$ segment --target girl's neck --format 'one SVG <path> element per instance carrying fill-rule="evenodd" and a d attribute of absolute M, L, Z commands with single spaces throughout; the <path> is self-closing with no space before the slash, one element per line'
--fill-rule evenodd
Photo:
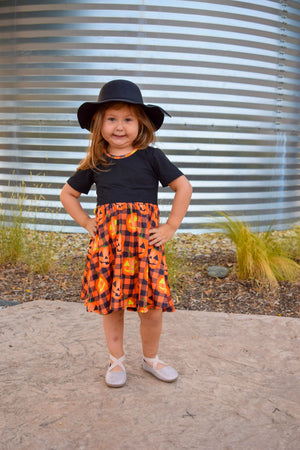
<path fill-rule="evenodd" d="M 107 153 L 112 156 L 122 157 L 127 155 L 131 153 L 134 149 L 134 147 L 132 147 L 124 149 L 112 149 L 109 147 L 108 146 Z"/>
<path fill-rule="evenodd" d="M 127 153 L 117 154 L 112 154 L 107 151 L 106 150 L 106 154 L 110 157 L 114 159 L 121 159 L 129 157 L 134 154 L 137 150 L 137 148 L 134 148 L 133 150 Z"/>

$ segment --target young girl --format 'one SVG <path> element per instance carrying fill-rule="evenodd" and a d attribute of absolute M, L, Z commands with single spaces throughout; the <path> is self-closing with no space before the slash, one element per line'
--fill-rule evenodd
<path fill-rule="evenodd" d="M 126 382 L 123 346 L 124 309 L 137 311 L 141 320 L 140 329 L 143 353 L 143 368 L 162 381 L 169 382 L 176 380 L 178 376 L 177 371 L 158 359 L 157 354 L 161 332 L 163 311 L 175 311 L 170 292 L 163 244 L 172 237 L 182 221 L 190 201 L 192 190 L 190 183 L 178 168 L 174 166 L 160 150 L 149 146 L 154 140 L 154 133 L 162 125 L 166 112 L 157 105 L 145 105 L 138 86 L 126 80 L 115 80 L 103 85 L 97 102 L 82 103 L 78 111 L 78 119 L 81 127 L 91 131 L 91 141 L 86 157 L 62 189 L 61 202 L 72 218 L 90 233 L 91 239 L 88 251 L 81 297 L 85 302 L 87 310 L 101 314 L 110 357 L 110 364 L 104 380 L 109 387 L 122 387 Z M 159 226 L 159 212 L 157 204 L 158 181 L 164 186 L 169 185 L 175 194 L 171 212 L 166 223 Z M 97 193 L 97 205 L 93 219 L 81 207 L 79 198 L 82 193 L 87 194 L 95 182 Z"/>

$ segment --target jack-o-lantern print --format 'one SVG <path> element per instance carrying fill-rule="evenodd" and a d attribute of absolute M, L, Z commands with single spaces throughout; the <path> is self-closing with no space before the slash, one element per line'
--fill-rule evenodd
<path fill-rule="evenodd" d="M 139 203 L 138 206 L 140 212 L 144 215 L 148 214 L 149 208 L 148 204 L 144 203 Z"/>
<path fill-rule="evenodd" d="M 139 258 L 142 258 L 146 256 L 148 252 L 148 241 L 143 233 L 138 236 L 138 244 L 137 251 Z"/>
<path fill-rule="evenodd" d="M 100 266 L 106 268 L 108 267 L 110 262 L 109 251 L 109 246 L 104 246 L 100 249 L 99 254 L 99 260 Z"/>
<path fill-rule="evenodd" d="M 159 249 L 154 246 L 150 248 L 148 257 L 148 261 L 150 268 L 154 269 L 158 267 L 160 267 L 159 266 L 161 262 L 161 254 L 159 250 Z"/>
<path fill-rule="evenodd" d="M 122 211 L 126 209 L 127 208 L 127 204 L 125 203 L 116 203 L 115 206 L 117 210 Z"/>
<path fill-rule="evenodd" d="M 117 219 L 113 217 L 109 222 L 108 225 L 108 231 L 111 238 L 114 239 L 117 233 L 118 223 Z"/>
<path fill-rule="evenodd" d="M 122 293 L 121 278 L 119 277 L 115 277 L 113 278 L 112 287 L 112 298 L 116 299 L 120 299 Z"/>
<path fill-rule="evenodd" d="M 133 233 L 137 231 L 137 224 L 138 218 L 137 213 L 130 213 L 127 218 L 126 221 L 127 230 L 131 233 Z"/>
<path fill-rule="evenodd" d="M 133 276 L 138 270 L 139 265 L 138 258 L 136 257 L 128 257 L 124 259 L 123 264 L 123 274 L 126 275 Z"/>
<path fill-rule="evenodd" d="M 94 253 L 98 251 L 99 249 L 99 242 L 100 240 L 99 235 L 96 235 L 91 244 L 92 244 L 92 253 Z"/>
<path fill-rule="evenodd" d="M 104 222 L 106 218 L 105 209 L 104 207 L 101 207 L 97 209 L 96 213 L 96 217 L 97 223 L 98 225 L 102 225 Z"/>
<path fill-rule="evenodd" d="M 124 246 L 125 240 L 125 236 L 120 233 L 116 236 L 116 253 L 118 254 L 122 254 Z"/>
<path fill-rule="evenodd" d="M 125 300 L 125 307 L 128 308 L 134 308 L 136 306 L 135 303 L 134 298 L 132 297 L 127 297 Z"/>
<path fill-rule="evenodd" d="M 165 278 L 164 274 L 163 276 L 159 277 L 157 281 L 157 285 L 156 286 L 158 291 L 163 294 L 170 295 L 169 287 L 168 286 L 165 279 Z"/>
<path fill-rule="evenodd" d="M 102 276 L 100 276 L 96 283 L 96 290 L 101 294 L 108 290 L 108 283 L 106 279 Z"/>

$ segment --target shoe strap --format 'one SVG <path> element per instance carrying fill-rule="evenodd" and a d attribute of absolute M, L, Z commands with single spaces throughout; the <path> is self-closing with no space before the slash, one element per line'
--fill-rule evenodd
<path fill-rule="evenodd" d="M 165 365 L 167 364 L 160 360 L 159 359 L 157 355 L 156 356 L 155 358 L 146 358 L 144 355 L 143 358 L 149 365 L 152 365 L 153 369 L 155 369 L 156 371 L 158 363 L 160 363 Z"/>
<path fill-rule="evenodd" d="M 110 353 L 110 359 L 114 362 L 110 365 L 109 370 L 109 371 L 118 366 L 120 366 L 121 367 L 123 371 L 125 371 L 125 367 L 124 367 L 123 363 L 125 360 L 125 355 L 118 359 L 112 355 Z"/>

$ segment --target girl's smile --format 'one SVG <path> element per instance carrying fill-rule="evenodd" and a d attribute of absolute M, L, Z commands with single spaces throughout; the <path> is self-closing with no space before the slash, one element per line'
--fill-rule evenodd
<path fill-rule="evenodd" d="M 106 110 L 104 114 L 102 127 L 101 129 L 101 133 L 103 137 L 108 143 L 107 151 L 111 154 L 118 156 L 131 152 L 134 148 L 133 143 L 137 137 L 139 130 L 139 122 L 133 108 L 125 104 L 123 107 L 116 109 L 116 107 L 111 107 Z"/>

